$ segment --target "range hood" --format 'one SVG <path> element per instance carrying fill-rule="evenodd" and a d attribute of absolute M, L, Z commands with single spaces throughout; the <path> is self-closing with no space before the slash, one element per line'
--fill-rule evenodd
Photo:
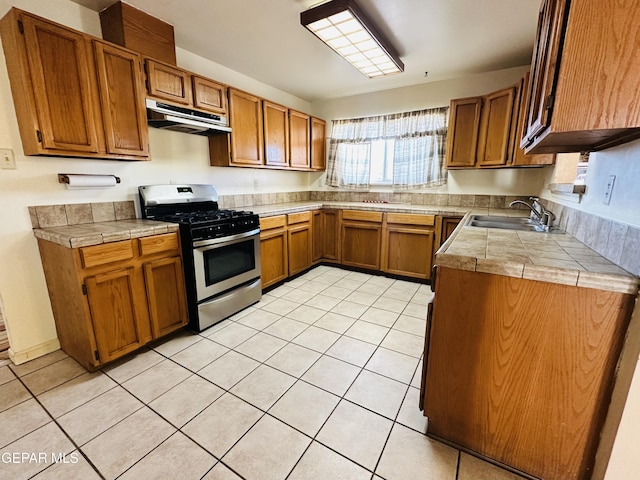
<path fill-rule="evenodd" d="M 231 132 L 227 117 L 176 106 L 151 99 L 146 99 L 147 117 L 148 123 L 151 127 L 198 135 L 209 136 Z"/>

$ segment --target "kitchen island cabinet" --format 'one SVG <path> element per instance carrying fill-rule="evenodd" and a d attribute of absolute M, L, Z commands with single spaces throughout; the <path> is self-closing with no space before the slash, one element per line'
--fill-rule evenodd
<path fill-rule="evenodd" d="M 107 43 L 80 32 L 13 8 L 0 22 L 0 30 L 24 152 L 28 155 L 46 155 L 133 160 L 149 160 L 149 151 L 140 56 L 134 52 Z"/>
<path fill-rule="evenodd" d="M 164 234 L 76 248 L 69 248 L 38 237 L 38 243 L 59 339 L 63 350 L 86 368 L 91 371 L 185 325 L 188 321 L 180 247 L 177 231 Z"/>
<path fill-rule="evenodd" d="M 435 295 L 428 319 L 422 387 L 422 404 L 428 420 L 427 434 L 460 448 L 533 476 L 548 480 L 590 478 L 601 431 L 610 401 L 616 368 L 638 288 L 637 279 L 601 259 L 587 272 L 576 262 L 576 271 L 569 271 L 572 261 L 566 260 L 558 268 L 540 266 L 546 252 L 551 256 L 541 265 L 552 265 L 554 257 L 563 251 L 568 259 L 574 250 L 588 255 L 588 250 L 567 235 L 493 230 L 463 225 L 436 255 Z M 523 240 L 519 249 L 514 247 L 514 240 Z M 545 247 L 541 254 L 540 242 L 544 242 Z"/>

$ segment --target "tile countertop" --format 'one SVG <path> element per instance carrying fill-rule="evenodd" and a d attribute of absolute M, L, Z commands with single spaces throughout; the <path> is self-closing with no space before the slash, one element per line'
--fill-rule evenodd
<path fill-rule="evenodd" d="M 406 204 L 396 203 L 312 201 L 246 207 L 263 217 L 327 208 L 457 216 L 466 216 L 454 233 L 436 253 L 436 265 L 549 282 L 628 293 L 637 295 L 640 280 L 603 257 L 567 233 L 546 233 L 491 229 L 466 226 L 468 217 L 473 214 L 485 214 L 515 216 L 524 216 L 524 210 Z M 33 229 L 35 237 L 73 248 L 177 231 L 178 224 L 142 219 L 131 219 Z"/>
<path fill-rule="evenodd" d="M 81 224 L 51 227 L 33 229 L 35 237 L 62 245 L 69 248 L 74 248 L 118 241 L 178 231 L 178 224 L 144 219 L 129 219 L 127 220 L 120 220 Z"/>
<path fill-rule="evenodd" d="M 435 263 L 439 266 L 561 284 L 612 291 L 634 295 L 638 293 L 640 279 L 624 270 L 589 248 L 568 233 L 549 233 L 496 229 L 466 226 L 472 213 L 468 213 L 450 237 L 437 252 Z M 495 209 L 491 214 L 500 214 Z"/>

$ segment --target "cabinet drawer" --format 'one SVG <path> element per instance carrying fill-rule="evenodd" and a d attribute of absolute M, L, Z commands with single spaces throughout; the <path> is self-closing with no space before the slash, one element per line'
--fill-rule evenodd
<path fill-rule="evenodd" d="M 84 268 L 89 268 L 110 263 L 131 259 L 135 256 L 131 239 L 125 241 L 108 243 L 92 246 L 79 248 Z"/>
<path fill-rule="evenodd" d="M 383 213 L 381 212 L 366 211 L 352 210 L 344 210 L 342 214 L 343 220 L 356 220 L 361 221 L 380 222 L 382 221 Z"/>
<path fill-rule="evenodd" d="M 287 216 L 287 221 L 289 225 L 295 224 L 298 223 L 307 222 L 311 221 L 312 213 L 311 211 L 306 211 L 308 212 L 304 212 L 289 214 Z"/>
<path fill-rule="evenodd" d="M 433 215 L 409 214 L 399 213 L 387 213 L 386 215 L 387 223 L 402 224 L 412 225 L 431 226 L 435 225 L 435 216 Z"/>
<path fill-rule="evenodd" d="M 177 250 L 179 247 L 178 235 L 176 231 L 168 234 L 157 235 L 145 237 L 139 239 L 140 251 L 140 255 L 148 255 L 165 251 Z"/>
<path fill-rule="evenodd" d="M 260 219 L 260 226 L 261 230 L 266 230 L 274 228 L 284 227 L 286 224 L 286 215 L 277 215 L 279 216 L 266 217 Z"/>

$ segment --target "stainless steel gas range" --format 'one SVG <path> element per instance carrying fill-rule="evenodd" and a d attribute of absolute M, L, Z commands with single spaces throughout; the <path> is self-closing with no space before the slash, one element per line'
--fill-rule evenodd
<path fill-rule="evenodd" d="M 190 329 L 200 332 L 261 299 L 259 217 L 251 212 L 218 209 L 218 194 L 212 185 L 185 185 L 157 185 L 139 186 L 139 192 L 143 218 L 179 223 L 180 228 Z"/>

